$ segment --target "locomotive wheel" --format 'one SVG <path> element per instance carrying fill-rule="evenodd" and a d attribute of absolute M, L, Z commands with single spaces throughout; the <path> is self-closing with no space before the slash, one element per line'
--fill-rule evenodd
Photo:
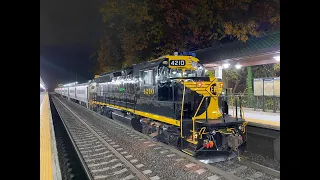
<path fill-rule="evenodd" d="M 100 115 L 104 115 L 103 116 L 105 115 L 105 110 L 102 108 L 100 108 Z"/>
<path fill-rule="evenodd" d="M 106 117 L 107 117 L 111 119 L 113 119 L 112 116 L 112 111 L 111 110 L 107 110 L 106 113 Z"/>
<path fill-rule="evenodd" d="M 184 149 L 183 148 L 182 146 L 181 148 L 181 140 L 182 140 L 180 136 L 177 141 L 176 147 L 180 150 Z"/>
<path fill-rule="evenodd" d="M 137 131 L 142 132 L 142 124 L 141 124 L 139 119 L 137 118 L 135 118 L 131 120 L 131 126 Z"/>

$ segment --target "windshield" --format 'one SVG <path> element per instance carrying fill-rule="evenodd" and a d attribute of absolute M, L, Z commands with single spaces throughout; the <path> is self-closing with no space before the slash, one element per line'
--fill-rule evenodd
<path fill-rule="evenodd" d="M 169 78 L 181 78 L 182 76 L 182 70 L 180 69 L 171 69 L 165 66 L 162 66 L 159 68 L 158 75 L 159 80 L 163 81 L 168 79 Z M 194 68 L 195 66 L 196 70 L 185 70 L 183 77 L 205 77 L 205 70 L 203 66 L 197 63 L 194 63 L 193 66 Z"/>
<path fill-rule="evenodd" d="M 183 77 L 204 77 L 205 75 L 204 71 L 205 71 L 204 67 L 198 63 L 193 63 L 193 67 L 197 69 L 195 70 L 185 70 L 184 74 L 183 72 Z M 182 77 L 182 70 L 180 69 L 170 69 L 169 76 L 171 78 L 178 78 Z"/>

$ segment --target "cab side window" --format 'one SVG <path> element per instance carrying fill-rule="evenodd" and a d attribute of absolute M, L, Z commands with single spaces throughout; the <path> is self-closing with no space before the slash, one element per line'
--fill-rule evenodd
<path fill-rule="evenodd" d="M 154 70 L 143 70 L 145 71 L 141 71 L 141 75 L 143 84 L 146 85 L 154 85 Z"/>

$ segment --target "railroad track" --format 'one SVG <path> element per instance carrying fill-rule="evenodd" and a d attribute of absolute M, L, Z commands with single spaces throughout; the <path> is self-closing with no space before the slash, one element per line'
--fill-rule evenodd
<path fill-rule="evenodd" d="M 159 179 L 197 179 L 220 180 L 226 179 L 231 180 L 247 179 L 249 180 L 264 179 L 277 180 L 277 174 L 267 173 L 262 169 L 258 170 L 247 164 L 242 161 L 233 160 L 212 165 L 202 163 L 194 158 L 168 146 L 158 142 L 154 143 L 151 138 L 138 132 L 134 131 L 130 128 L 116 121 L 109 119 L 70 101 L 55 98 L 55 106 L 59 106 L 60 111 L 64 111 L 61 114 L 79 150 L 94 179 L 119 179 L 123 178 L 132 179 L 150 179 L 154 180 Z M 116 172 L 120 173 L 120 169 L 122 174 L 113 174 Z M 127 138 L 122 137 L 124 133 Z M 124 143 L 127 147 L 123 146 Z"/>
<path fill-rule="evenodd" d="M 85 162 L 83 162 L 84 166 L 87 166 L 90 173 L 89 177 L 92 179 L 119 179 L 126 180 L 133 179 L 148 180 L 149 178 L 144 174 L 127 159 L 128 157 L 119 152 L 120 148 L 117 150 L 110 144 L 113 144 L 109 138 L 105 136 L 101 136 L 93 129 L 80 117 L 60 101 L 61 104 L 65 109 L 60 108 L 58 111 L 60 115 L 64 116 L 63 120 L 66 124 L 78 149 L 81 154 L 82 158 Z M 62 115 L 61 111 L 69 111 L 70 114 L 65 113 Z M 75 117 L 77 121 L 73 121 Z M 69 117 L 65 116 L 69 114 Z M 113 166 L 109 166 L 110 163 Z"/>
<path fill-rule="evenodd" d="M 86 173 L 86 170 L 84 166 L 83 167 L 81 161 L 79 158 L 79 151 L 78 153 L 76 148 L 75 150 L 74 142 L 72 138 L 70 138 L 70 133 L 61 119 L 59 114 L 52 101 L 52 98 L 50 98 L 50 104 L 53 123 L 54 128 L 54 132 L 56 140 L 56 146 L 57 148 L 60 167 L 61 172 L 62 180 L 86 180 L 91 179 L 90 174 Z"/>

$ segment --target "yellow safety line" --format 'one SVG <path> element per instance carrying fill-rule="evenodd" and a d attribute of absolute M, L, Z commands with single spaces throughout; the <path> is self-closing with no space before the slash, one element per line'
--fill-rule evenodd
<path fill-rule="evenodd" d="M 42 103 L 40 107 L 40 180 L 51 180 L 53 179 L 52 168 L 52 161 L 51 144 L 50 123 L 49 105 L 49 101 L 48 94 L 46 93 L 43 99 Z"/>
<path fill-rule="evenodd" d="M 280 122 L 277 122 L 265 120 L 255 119 L 249 118 L 245 118 L 246 121 L 251 122 L 262 124 L 267 125 L 275 126 L 280 127 Z"/>
<path fill-rule="evenodd" d="M 183 152 L 191 156 L 195 156 L 194 155 L 188 152 L 189 151 L 182 150 Z"/>

